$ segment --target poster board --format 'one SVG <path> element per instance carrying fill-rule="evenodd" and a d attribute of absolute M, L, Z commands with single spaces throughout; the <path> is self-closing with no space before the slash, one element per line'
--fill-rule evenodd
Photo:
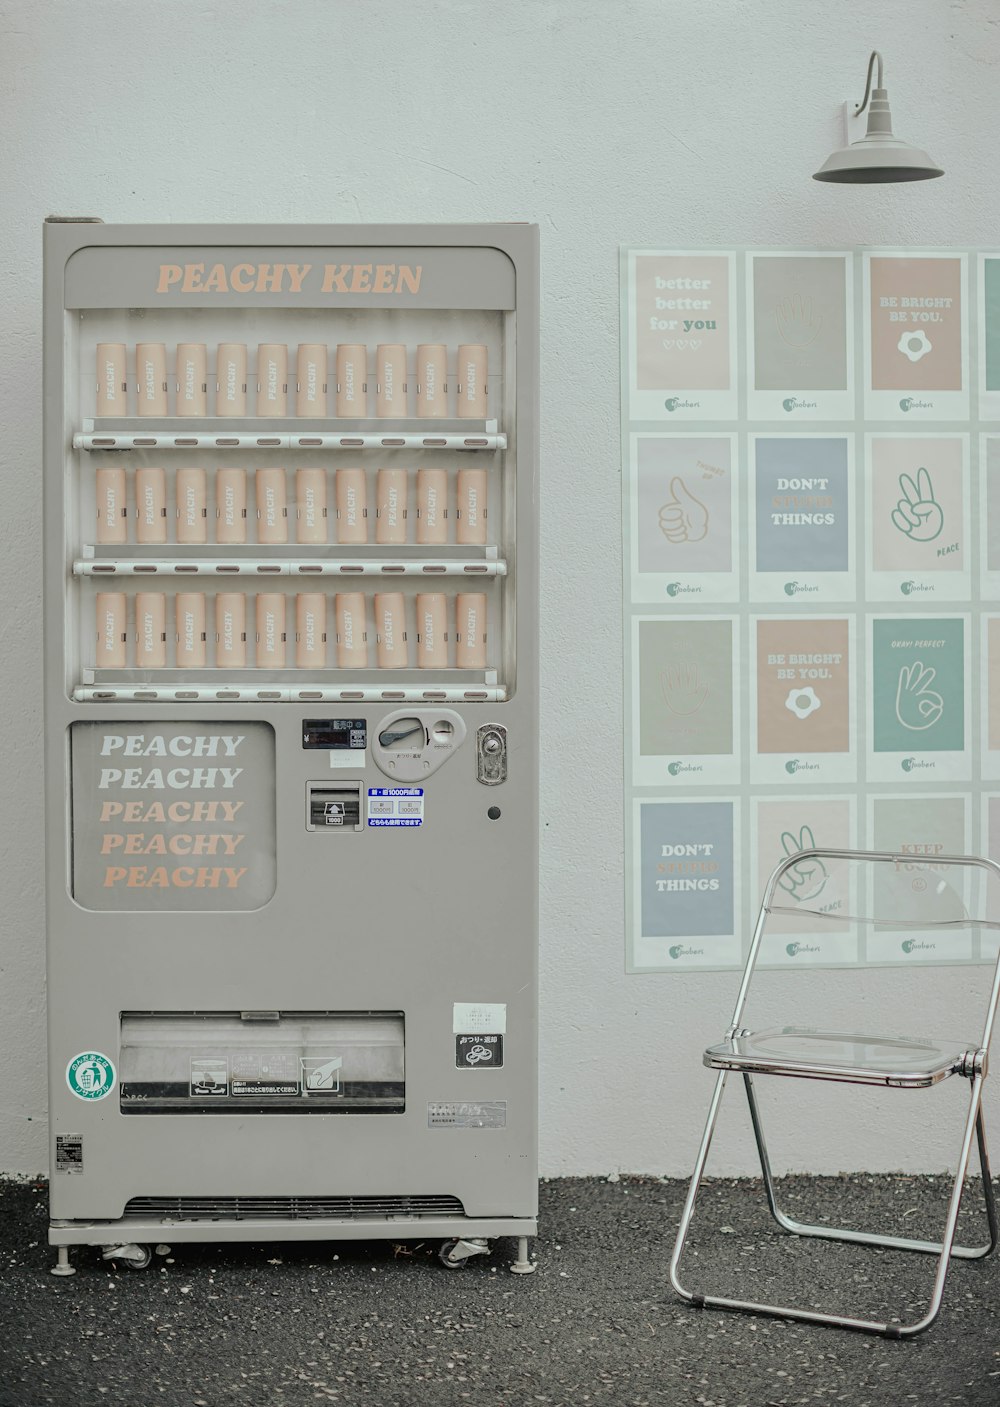
<path fill-rule="evenodd" d="M 811 845 L 899 851 L 927 866 L 938 853 L 1000 854 L 1000 251 L 897 249 L 813 250 L 625 250 L 621 254 L 621 369 L 624 578 L 627 967 L 637 973 L 742 967 L 766 875 L 781 859 Z M 902 965 L 928 960 L 926 950 L 878 942 L 805 916 L 761 957 L 776 966 Z M 996 943 L 975 937 L 946 960 L 993 961 Z"/>

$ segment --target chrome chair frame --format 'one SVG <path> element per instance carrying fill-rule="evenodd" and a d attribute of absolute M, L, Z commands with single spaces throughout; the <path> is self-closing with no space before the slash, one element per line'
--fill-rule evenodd
<path fill-rule="evenodd" d="M 800 1222 L 780 1210 L 752 1074 L 747 1061 L 734 1062 L 728 1069 L 718 1063 L 717 1046 L 705 1052 L 704 1063 L 719 1070 L 691 1182 L 687 1193 L 669 1270 L 670 1283 L 678 1295 L 693 1306 L 744 1312 L 846 1328 L 894 1339 L 910 1338 L 928 1329 L 939 1315 L 951 1258 L 984 1259 L 998 1244 L 998 1221 L 982 1111 L 982 1089 L 988 1070 L 988 1053 L 1000 995 L 1000 954 L 994 970 L 984 1027 L 979 1045 L 960 1056 L 952 1067 L 920 1081 L 907 1077 L 867 1079 L 858 1071 L 829 1066 L 824 1073 L 759 1068 L 753 1073 L 768 1073 L 795 1078 L 818 1078 L 850 1083 L 877 1083 L 885 1087 L 927 1087 L 954 1073 L 970 1080 L 969 1104 L 941 1242 L 934 1242 Z M 768 1207 L 780 1227 L 795 1235 L 937 1255 L 938 1260 L 928 1308 L 922 1318 L 910 1323 L 890 1323 L 761 1302 L 696 1293 L 680 1282 L 679 1271 L 728 1076 L 736 1069 L 742 1074 Z M 813 849 L 787 856 L 768 878 L 726 1041 L 751 1035 L 740 1024 L 776 887 L 785 871 L 793 865 L 810 859 L 912 864 L 914 859 L 889 852 Z M 987 1244 L 970 1247 L 955 1244 L 958 1216 L 974 1139 L 978 1150 L 989 1236 Z M 982 868 L 1000 879 L 1000 864 L 980 857 L 938 855 L 934 863 Z M 967 924 L 1000 929 L 1000 922 L 969 919 Z"/>

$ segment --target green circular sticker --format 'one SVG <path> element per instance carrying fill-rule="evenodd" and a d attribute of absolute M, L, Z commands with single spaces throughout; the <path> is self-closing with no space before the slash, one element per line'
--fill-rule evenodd
<path fill-rule="evenodd" d="M 71 1092 L 78 1097 L 85 1100 L 95 1100 L 103 1098 L 111 1092 L 115 1083 L 115 1070 L 112 1062 L 105 1055 L 95 1052 L 83 1052 L 72 1059 L 67 1066 L 66 1075 L 67 1084 Z"/>

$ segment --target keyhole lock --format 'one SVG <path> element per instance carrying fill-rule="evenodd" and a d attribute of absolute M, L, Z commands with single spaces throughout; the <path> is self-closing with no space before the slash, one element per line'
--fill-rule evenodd
<path fill-rule="evenodd" d="M 507 777 L 507 745 L 506 728 L 499 724 L 487 724 L 480 727 L 477 732 L 477 779 L 482 785 L 493 786 L 506 782 Z"/>

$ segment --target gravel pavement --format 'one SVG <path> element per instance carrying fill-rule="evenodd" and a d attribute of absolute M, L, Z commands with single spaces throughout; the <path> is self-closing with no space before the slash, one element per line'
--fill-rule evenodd
<path fill-rule="evenodd" d="M 509 1275 L 512 1241 L 454 1272 L 438 1264 L 438 1243 L 310 1243 L 179 1246 L 141 1273 L 107 1266 L 93 1249 L 74 1252 L 77 1275 L 63 1280 L 49 1275 L 45 1185 L 0 1182 L 0 1407 L 152 1407 L 270 1407 L 322 1403 L 387 1407 L 520 1407 L 601 1404 L 617 1407 L 769 1407 L 838 1402 L 853 1407 L 904 1407 L 908 1404 L 1000 1404 L 1000 1259 L 953 1266 L 939 1323 L 917 1340 L 897 1342 L 800 1324 L 692 1309 L 672 1296 L 665 1272 L 685 1190 L 678 1180 L 616 1177 L 543 1182 L 535 1276 Z M 928 1257 L 799 1240 L 781 1233 L 766 1214 L 759 1182 L 750 1179 L 707 1183 L 699 1203 L 688 1276 L 704 1291 L 757 1293 L 858 1314 L 917 1317 L 928 1293 L 933 1263 Z M 948 1182 L 941 1178 L 785 1178 L 782 1193 L 795 1214 L 932 1237 L 943 1219 Z M 971 1182 L 959 1230 L 971 1240 L 982 1231 L 978 1184 Z"/>

